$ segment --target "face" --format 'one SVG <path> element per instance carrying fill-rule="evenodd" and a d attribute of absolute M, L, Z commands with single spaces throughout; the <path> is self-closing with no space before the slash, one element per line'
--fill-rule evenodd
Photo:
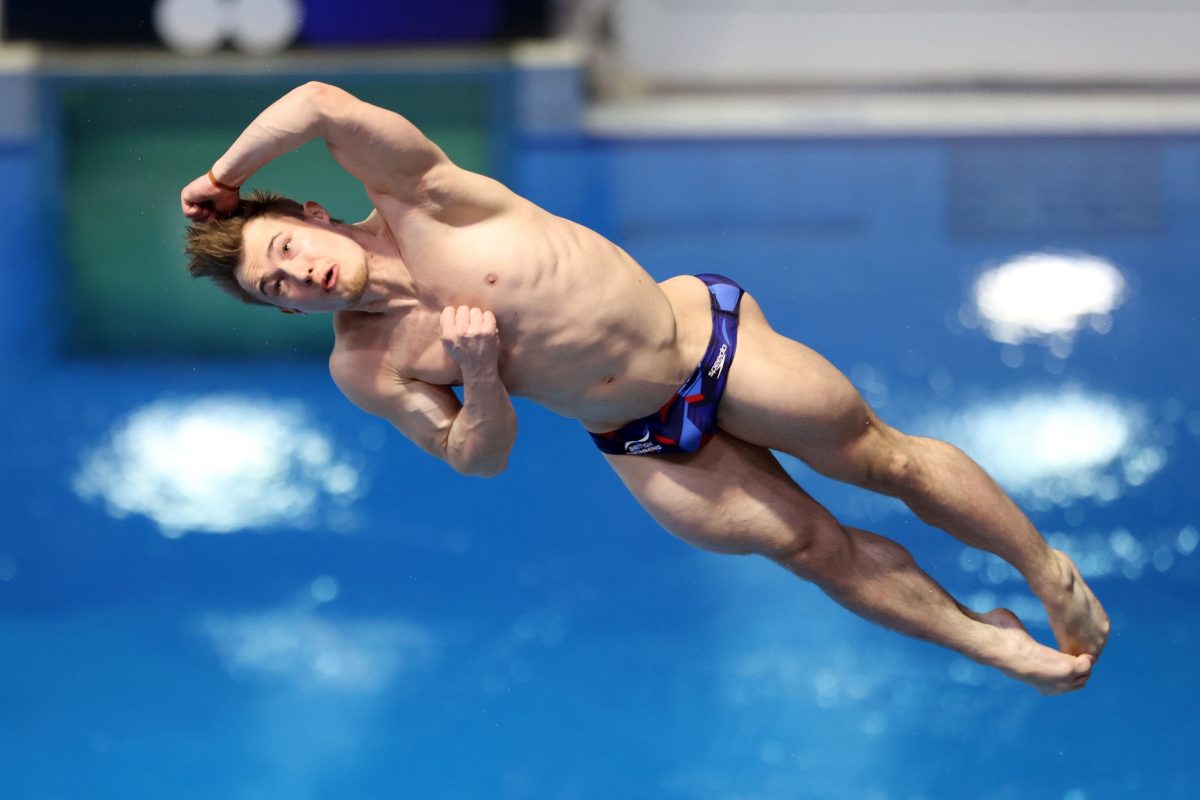
<path fill-rule="evenodd" d="M 367 281 L 366 256 L 361 246 L 329 219 L 327 212 L 318 203 L 305 203 L 305 219 L 271 215 L 255 218 L 243 227 L 243 261 L 234 274 L 244 289 L 256 297 L 284 309 L 308 312 L 330 312 L 352 307 L 362 297 Z"/>

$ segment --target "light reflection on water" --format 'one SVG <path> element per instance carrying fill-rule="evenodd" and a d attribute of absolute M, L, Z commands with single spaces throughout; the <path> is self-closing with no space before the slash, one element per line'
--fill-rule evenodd
<path fill-rule="evenodd" d="M 973 287 L 971 305 L 964 308 L 959 320 L 969 327 L 981 322 L 984 332 L 993 340 L 1010 346 L 1034 341 L 1044 343 L 1056 358 L 1064 359 L 1071 353 L 1074 336 L 1086 326 L 1101 334 L 1109 333 L 1113 324 L 1111 314 L 1123 301 L 1127 292 L 1127 283 L 1119 270 L 1106 259 L 1085 254 L 1038 252 L 1018 256 L 983 273 Z M 1016 358 L 1010 352 L 1006 363 Z"/>
<path fill-rule="evenodd" d="M 322 497 L 347 507 L 360 493 L 359 471 L 337 457 L 327 437 L 314 427 L 298 404 L 253 399 L 232 395 L 216 395 L 191 399 L 154 401 L 115 423 L 105 440 L 83 456 L 72 486 L 81 498 L 103 500 L 111 516 L 146 515 L 170 537 L 189 531 L 223 533 L 270 525 L 301 525 L 310 523 Z"/>
<path fill-rule="evenodd" d="M 329 576 L 320 576 L 292 602 L 263 612 L 235 614 L 210 613 L 204 616 L 199 626 L 220 656 L 228 672 L 237 677 L 247 676 L 286 683 L 296 688 L 366 693 L 380 691 L 405 672 L 431 663 L 439 650 L 431 633 L 417 624 L 393 619 L 346 620 L 319 613 L 318 607 L 335 600 L 340 590 L 337 581 Z"/>
<path fill-rule="evenodd" d="M 955 444 L 979 462 L 1005 489 L 1038 510 L 1068 505 L 1087 498 L 1102 504 L 1116 500 L 1130 487 L 1143 485 L 1167 464 L 1167 451 L 1156 439 L 1148 412 L 1140 405 L 1073 386 L 1052 390 L 1032 390 L 1001 399 L 982 400 L 955 411 L 930 415 L 913 426 L 917 432 Z"/>

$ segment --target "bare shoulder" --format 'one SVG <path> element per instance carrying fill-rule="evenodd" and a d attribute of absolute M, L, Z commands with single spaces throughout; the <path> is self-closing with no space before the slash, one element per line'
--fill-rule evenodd
<path fill-rule="evenodd" d="M 425 173 L 416 189 L 408 195 L 367 190 L 372 202 L 390 223 L 413 212 L 439 223 L 455 228 L 461 228 L 501 217 L 508 213 L 532 206 L 529 202 L 495 179 L 459 167 L 446 160 Z"/>
<path fill-rule="evenodd" d="M 333 324 L 335 336 L 334 353 L 372 349 L 386 348 L 387 339 L 394 324 L 387 314 L 344 310 L 336 312 L 333 316 Z"/>
<path fill-rule="evenodd" d="M 347 311 L 334 314 L 335 343 L 329 359 L 330 373 L 338 387 L 353 400 L 371 392 L 372 387 L 378 386 L 383 373 L 390 368 L 387 358 L 390 326 L 384 315 Z"/>
<path fill-rule="evenodd" d="M 462 405 L 450 387 L 430 384 L 402 374 L 394 363 L 388 344 L 394 320 L 385 315 L 366 315 L 359 312 L 339 312 L 335 317 L 336 344 L 329 360 L 330 374 L 342 393 L 360 409 L 390 422 L 412 441 L 434 456 L 446 459 L 446 437 Z"/>

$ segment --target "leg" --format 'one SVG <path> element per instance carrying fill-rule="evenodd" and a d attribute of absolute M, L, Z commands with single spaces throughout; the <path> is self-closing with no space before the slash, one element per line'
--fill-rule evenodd
<path fill-rule="evenodd" d="M 900 499 L 922 520 L 950 533 L 968 545 L 994 553 L 1017 568 L 1046 607 L 1054 634 L 1064 652 L 1100 655 L 1110 630 L 1107 616 L 1068 555 L 1051 549 L 1021 510 L 977 464 L 957 448 L 936 440 L 905 435 L 876 421 L 870 433 L 860 437 L 858 444 L 868 450 L 884 451 L 885 468 L 871 474 L 860 484 Z"/>
<path fill-rule="evenodd" d="M 720 425 L 739 438 L 796 455 L 822 474 L 902 499 L 922 520 L 941 528 L 971 546 L 994 553 L 1018 569 L 1045 605 L 1055 634 L 1064 652 L 1098 655 L 1106 642 L 1109 624 L 1104 611 L 1067 555 L 1053 550 L 1014 503 L 982 469 L 958 449 L 938 441 L 908 436 L 880 422 L 845 377 L 817 353 L 772 331 L 755 302 L 748 294 L 743 300 L 740 342 L 721 409 Z"/>
<path fill-rule="evenodd" d="M 981 615 L 965 609 L 916 565 L 907 551 L 893 541 L 858 529 L 844 528 L 789 477 L 769 451 L 720 432 L 696 454 L 664 457 L 604 456 L 636 498 L 663 527 L 683 540 L 704 549 L 726 553 L 764 555 L 820 587 L 836 601 L 864 617 L 911 636 L 940 644 L 1031 684 L 1044 693 L 1059 693 L 1082 687 L 1090 676 L 1091 656 L 1069 656 L 1034 642 L 1010 613 L 1000 609 Z"/>

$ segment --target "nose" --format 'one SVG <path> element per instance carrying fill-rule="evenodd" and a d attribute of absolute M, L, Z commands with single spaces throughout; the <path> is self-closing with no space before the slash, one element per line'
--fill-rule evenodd
<path fill-rule="evenodd" d="M 313 268 L 309 267 L 306 273 L 305 278 L 305 285 L 313 285 Z"/>

